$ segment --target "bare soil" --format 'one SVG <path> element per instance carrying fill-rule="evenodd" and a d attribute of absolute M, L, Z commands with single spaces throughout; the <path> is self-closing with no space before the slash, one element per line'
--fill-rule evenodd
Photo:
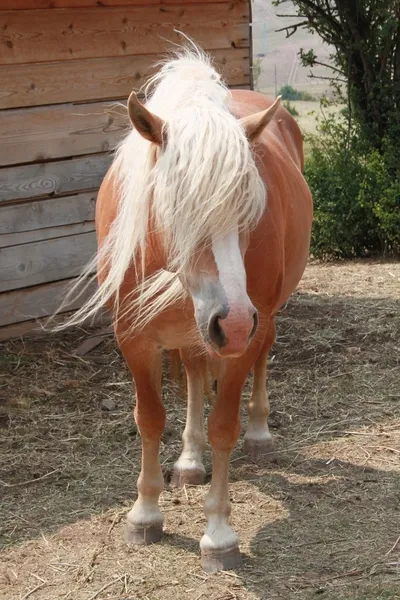
<path fill-rule="evenodd" d="M 384 600 L 400 598 L 400 263 L 363 262 L 332 264 L 310 263 L 299 289 L 278 317 L 278 339 L 270 355 L 268 388 L 272 407 L 270 422 L 277 443 L 274 454 L 256 463 L 243 454 L 241 440 L 233 455 L 231 474 L 232 525 L 240 537 L 245 566 L 237 571 L 207 575 L 201 570 L 198 544 L 205 527 L 202 505 L 208 486 L 175 490 L 168 485 L 170 470 L 179 453 L 186 406 L 165 371 L 164 393 L 169 419 L 163 439 L 162 459 L 167 485 L 160 501 L 166 518 L 164 539 L 158 546 L 130 548 L 123 541 L 124 516 L 134 499 L 140 456 L 140 443 L 132 416 L 132 389 L 129 375 L 111 336 L 82 358 L 77 356 L 76 348 L 94 332 L 80 330 L 39 338 L 13 341 L 0 345 L 0 472 L 1 515 L 0 598 L 6 600 L 68 600 L 275 599 Z M 243 398 L 243 425 L 249 390 L 247 386 Z M 210 473 L 210 452 L 205 457 L 208 478 Z"/>

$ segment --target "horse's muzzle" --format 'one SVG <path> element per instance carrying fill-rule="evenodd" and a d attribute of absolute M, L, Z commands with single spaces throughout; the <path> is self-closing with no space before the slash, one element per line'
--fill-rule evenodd
<path fill-rule="evenodd" d="M 241 313 L 237 313 L 231 310 L 227 311 L 225 307 L 219 307 L 211 315 L 208 322 L 207 333 L 214 350 L 222 357 L 234 357 L 241 356 L 245 351 L 258 326 L 258 315 L 257 310 L 253 307 L 248 311 L 248 315 Z"/>

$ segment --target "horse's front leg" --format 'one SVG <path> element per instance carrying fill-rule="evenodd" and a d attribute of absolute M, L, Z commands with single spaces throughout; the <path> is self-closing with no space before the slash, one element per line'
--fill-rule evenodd
<path fill-rule="evenodd" d="M 174 471 L 172 481 L 173 485 L 181 486 L 185 484 L 200 485 L 204 483 L 205 470 L 202 461 L 202 457 L 206 444 L 206 436 L 204 428 L 203 402 L 205 377 L 207 377 L 207 362 L 205 356 L 194 356 L 189 349 L 183 349 L 181 353 L 186 372 L 187 386 L 187 417 L 185 429 L 182 437 L 183 441 L 183 450 L 178 460 L 174 466 Z"/>
<path fill-rule="evenodd" d="M 133 507 L 127 515 L 126 539 L 127 543 L 142 544 L 150 544 L 160 540 L 163 527 L 163 518 L 158 505 L 159 498 L 164 486 L 164 481 L 159 458 L 160 440 L 165 424 L 165 409 L 161 400 L 161 353 L 150 340 L 137 339 L 131 340 L 119 334 L 117 329 L 117 340 L 126 361 L 132 373 L 136 387 L 136 404 L 134 414 L 139 433 L 142 441 L 142 452 L 141 471 L 137 483 L 138 497 Z"/>
<path fill-rule="evenodd" d="M 205 500 L 204 510 L 208 523 L 206 531 L 200 542 L 203 568 L 209 572 L 234 568 L 242 564 L 239 548 L 238 538 L 229 525 L 229 518 L 231 510 L 229 498 L 229 465 L 231 453 L 238 439 L 240 431 L 240 419 L 239 412 L 242 389 L 252 362 L 247 356 L 237 360 L 227 360 L 223 367 L 218 382 L 217 399 L 208 421 L 208 434 L 213 453 L 213 462 L 211 486 Z"/>

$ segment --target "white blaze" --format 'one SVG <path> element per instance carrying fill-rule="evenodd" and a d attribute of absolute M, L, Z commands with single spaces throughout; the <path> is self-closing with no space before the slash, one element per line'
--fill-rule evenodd
<path fill-rule="evenodd" d="M 237 226 L 232 232 L 227 235 L 212 242 L 212 249 L 219 275 L 219 280 L 225 292 L 230 309 L 235 309 L 240 311 L 245 309 L 247 317 L 250 302 L 246 290 L 246 273 L 240 249 L 238 229 Z"/>

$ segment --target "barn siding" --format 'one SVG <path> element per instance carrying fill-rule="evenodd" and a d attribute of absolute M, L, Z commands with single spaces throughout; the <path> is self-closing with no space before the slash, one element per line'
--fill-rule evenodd
<path fill-rule="evenodd" d="M 97 0 L 2 0 L 0 14 L 0 158 L 0 340 L 37 330 L 35 321 L 53 314 L 72 279 L 95 251 L 94 212 L 96 193 L 111 160 L 110 152 L 129 126 L 122 105 L 133 88 L 137 90 L 154 71 L 154 64 L 168 47 L 165 38 L 177 43 L 179 37 L 173 30 L 178 29 L 188 34 L 213 55 L 217 66 L 230 86 L 248 88 L 251 83 L 250 4 L 249 0 L 103 0 L 100 7 Z"/>

